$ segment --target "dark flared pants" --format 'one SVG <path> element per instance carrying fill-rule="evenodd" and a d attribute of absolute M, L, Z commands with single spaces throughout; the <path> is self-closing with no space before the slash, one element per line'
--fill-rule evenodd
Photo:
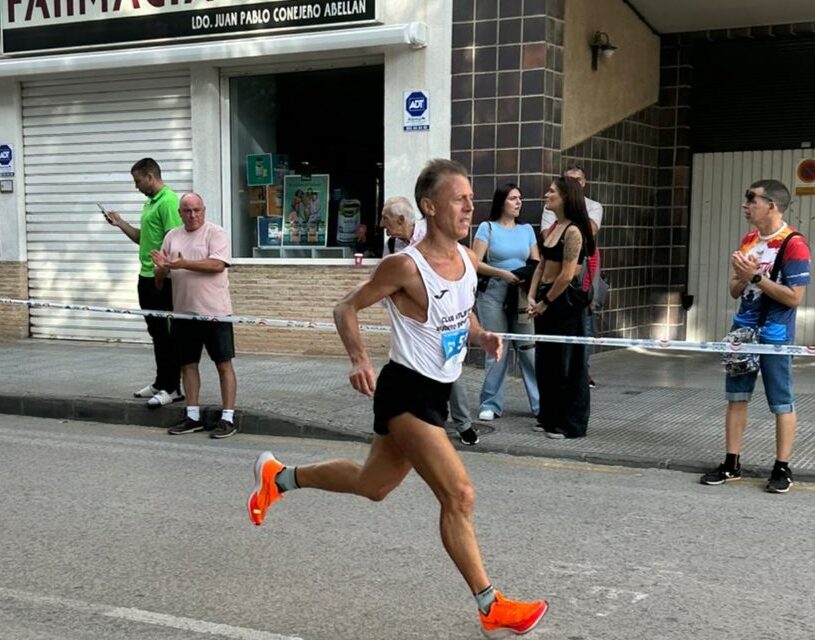
<path fill-rule="evenodd" d="M 590 413 L 590 398 L 585 345 L 536 342 L 535 363 L 536 375 L 540 397 L 540 411 L 537 421 L 546 431 L 560 433 L 569 438 L 578 438 L 586 435 Z M 535 319 L 535 333 L 539 335 L 584 336 L 584 310 L 571 308 L 560 295 L 543 315 Z"/>

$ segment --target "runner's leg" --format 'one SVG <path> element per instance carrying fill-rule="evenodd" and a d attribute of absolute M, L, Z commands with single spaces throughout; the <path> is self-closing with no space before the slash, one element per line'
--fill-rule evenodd
<path fill-rule="evenodd" d="M 390 437 L 394 438 L 414 468 L 435 494 L 441 505 L 440 526 L 442 541 L 449 555 L 474 594 L 486 589 L 491 584 L 484 569 L 472 522 L 474 491 L 463 463 L 447 436 L 444 429 L 427 424 L 411 414 L 405 413 L 389 421 Z"/>
<path fill-rule="evenodd" d="M 363 464 L 349 459 L 338 459 L 300 466 L 296 470 L 296 480 L 299 488 L 314 488 L 332 492 L 349 493 L 369 498 L 374 501 L 381 501 L 400 484 L 411 468 L 411 464 L 394 439 L 392 434 L 375 436 L 366 460 Z"/>

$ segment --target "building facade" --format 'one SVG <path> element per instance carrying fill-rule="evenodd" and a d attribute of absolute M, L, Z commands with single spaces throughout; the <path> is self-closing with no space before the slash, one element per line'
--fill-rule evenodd
<path fill-rule="evenodd" d="M 716 297 L 729 250 L 739 237 L 738 201 L 746 178 L 775 177 L 793 185 L 800 160 L 810 157 L 812 94 L 804 87 L 780 125 L 757 138 L 746 133 L 768 117 L 758 109 L 734 119 L 733 97 L 761 61 L 803 59 L 813 42 L 812 22 L 743 26 L 733 14 L 730 29 L 655 25 L 654 0 L 389 0 L 319 1 L 295 0 L 72 4 L 7 0 L 0 11 L 3 50 L 0 59 L 0 228 L 0 297 L 117 307 L 136 307 L 135 282 L 138 268 L 135 246 L 102 219 L 97 202 L 137 223 L 143 197 L 133 187 L 128 168 L 141 157 L 155 157 L 172 189 L 202 193 L 211 219 L 229 231 L 235 258 L 230 277 L 236 314 L 327 322 L 335 300 L 374 269 L 384 243 L 376 216 L 384 197 L 412 194 L 414 178 L 429 157 L 453 157 L 470 169 L 477 201 L 476 222 L 485 219 L 494 187 L 503 182 L 519 183 L 524 197 L 523 220 L 537 225 L 549 179 L 574 160 L 588 169 L 588 194 L 606 207 L 599 243 L 612 294 L 600 321 L 602 334 L 626 337 L 716 339 L 725 329 L 729 301 Z M 143 324 L 137 318 L 0 305 L 0 336 L 144 341 Z M 236 332 L 239 351 L 340 354 L 340 341 L 311 332 L 241 327 Z M 808 234 L 807 199 L 801 195 L 795 219 Z M 362 321 L 378 324 L 385 319 L 379 308 L 366 311 Z M 806 310 L 800 317 L 807 338 L 815 321 Z M 366 337 L 375 352 L 385 349 L 383 336 Z M 9 148 L 12 162 L 2 165 L 2 148 Z M 361 266 L 354 263 L 354 253 L 365 253 Z"/>

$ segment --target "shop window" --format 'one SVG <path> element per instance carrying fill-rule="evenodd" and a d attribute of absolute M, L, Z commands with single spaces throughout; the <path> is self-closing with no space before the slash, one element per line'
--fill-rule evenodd
<path fill-rule="evenodd" d="M 381 205 L 384 145 L 383 122 L 384 70 L 382 66 L 364 67 L 236 77 L 230 79 L 232 232 L 234 257 L 303 258 L 352 258 L 356 252 L 375 258 L 382 255 L 383 235 L 376 222 Z"/>

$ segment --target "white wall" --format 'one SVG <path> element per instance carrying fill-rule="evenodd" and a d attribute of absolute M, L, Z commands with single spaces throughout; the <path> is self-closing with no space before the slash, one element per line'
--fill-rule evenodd
<path fill-rule="evenodd" d="M 221 172 L 220 97 L 220 71 L 212 65 L 202 63 L 190 65 L 193 180 L 193 188 L 203 199 L 207 206 L 207 219 L 216 224 L 223 225 Z"/>
<path fill-rule="evenodd" d="M 388 24 L 422 21 L 429 27 L 428 47 L 422 49 L 394 48 L 385 52 L 385 115 L 384 148 L 385 158 L 384 177 L 385 197 L 404 195 L 412 199 L 416 177 L 428 159 L 439 157 L 449 157 L 450 151 L 452 0 L 390 0 L 379 2 L 380 20 Z M 423 90 L 429 93 L 430 131 L 403 131 L 403 111 L 404 91 Z"/>
<path fill-rule="evenodd" d="M 25 248 L 23 243 L 24 215 L 24 203 L 21 106 L 20 87 L 18 82 L 8 79 L 0 79 L 0 143 L 10 143 L 14 150 L 14 164 L 15 172 L 13 193 L 0 193 L 0 261 L 16 261 L 25 260 Z"/>

